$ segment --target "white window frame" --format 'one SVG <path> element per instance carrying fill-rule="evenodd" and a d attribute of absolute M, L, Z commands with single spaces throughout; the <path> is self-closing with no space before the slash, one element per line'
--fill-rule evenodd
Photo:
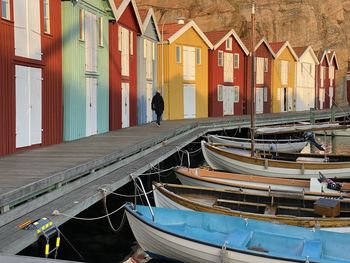
<path fill-rule="evenodd" d="M 238 86 L 233 86 L 234 90 L 234 97 L 233 99 L 234 103 L 238 103 L 240 98 L 239 91 L 240 91 L 240 87 Z"/>
<path fill-rule="evenodd" d="M 232 50 L 232 37 L 230 37 L 226 39 L 226 50 Z"/>
<path fill-rule="evenodd" d="M 103 47 L 104 43 L 103 42 L 103 17 L 99 17 L 98 20 L 98 45 L 102 47 Z"/>
<path fill-rule="evenodd" d="M 235 69 L 239 69 L 240 65 L 239 67 L 240 62 L 240 58 L 238 53 L 234 53 L 234 60 L 233 65 Z"/>
<path fill-rule="evenodd" d="M 85 41 L 85 10 L 83 9 L 79 9 L 79 40 L 81 41 Z"/>
<path fill-rule="evenodd" d="M 176 63 L 181 63 L 182 59 L 181 52 L 182 54 L 181 50 L 181 46 L 176 45 L 178 46 L 175 47 L 175 51 L 176 55 L 175 53 L 176 57 L 175 55 L 176 59 Z"/>
<path fill-rule="evenodd" d="M 223 67 L 224 65 L 224 52 L 222 51 L 218 51 L 218 65 L 219 67 Z"/>
<path fill-rule="evenodd" d="M 268 72 L 269 64 L 269 59 L 268 58 L 264 58 L 264 72 Z"/>
<path fill-rule="evenodd" d="M 119 24 L 118 29 L 118 51 L 122 51 L 122 28 Z"/>
<path fill-rule="evenodd" d="M 130 55 L 133 55 L 133 49 L 134 45 L 133 40 L 133 31 L 130 30 L 130 34 L 129 38 L 130 44 Z"/>
<path fill-rule="evenodd" d="M 217 101 L 223 101 L 223 90 L 224 86 L 219 84 L 218 86 L 217 84 Z"/>
<path fill-rule="evenodd" d="M 199 65 L 201 64 L 201 48 L 196 48 L 196 64 Z"/>
<path fill-rule="evenodd" d="M 11 19 L 10 12 L 10 0 L 1 0 L 1 17 L 4 19 L 9 20 Z M 3 9 L 3 5 L 5 4 L 6 5 L 5 9 Z M 3 10 L 5 10 L 5 14 L 3 14 Z"/>
<path fill-rule="evenodd" d="M 51 32 L 50 13 L 50 0 L 43 0 L 44 20 L 44 29 L 43 31 L 48 34 L 52 33 Z"/>

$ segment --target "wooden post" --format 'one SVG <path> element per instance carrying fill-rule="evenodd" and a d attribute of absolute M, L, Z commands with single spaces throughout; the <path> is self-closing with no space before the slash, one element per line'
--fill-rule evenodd
<path fill-rule="evenodd" d="M 252 65 L 251 74 L 251 127 L 250 131 L 251 135 L 251 154 L 252 158 L 254 156 L 255 148 L 255 96 L 255 46 L 255 2 L 256 1 L 252 0 L 252 12 L 251 16 L 252 32 L 252 41 L 251 52 L 251 56 L 252 62 L 251 60 Z"/>

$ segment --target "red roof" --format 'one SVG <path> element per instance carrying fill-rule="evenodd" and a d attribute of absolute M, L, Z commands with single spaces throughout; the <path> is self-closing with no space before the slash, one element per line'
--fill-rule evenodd
<path fill-rule="evenodd" d="M 164 24 L 163 31 L 163 40 L 167 40 L 182 28 L 186 24 L 170 23 L 168 24 Z M 162 32 L 161 33 L 162 35 Z"/>
<path fill-rule="evenodd" d="M 148 10 L 146 9 L 139 9 L 139 11 L 138 9 L 139 13 L 142 23 L 144 23 L 146 17 L 148 13 Z"/>
<path fill-rule="evenodd" d="M 124 0 L 114 0 L 117 10 L 118 9 L 123 1 Z"/>
<path fill-rule="evenodd" d="M 275 54 L 277 54 L 282 47 L 286 42 L 287 41 L 283 41 L 281 42 L 275 42 L 269 43 L 271 47 Z"/>
<path fill-rule="evenodd" d="M 302 56 L 308 47 L 309 46 L 304 46 L 306 47 L 293 47 L 293 49 L 297 55 L 298 57 Z"/>
<path fill-rule="evenodd" d="M 210 40 L 213 45 L 215 45 L 231 30 L 226 30 L 224 31 L 216 31 L 206 32 L 204 33 L 209 40 Z"/>

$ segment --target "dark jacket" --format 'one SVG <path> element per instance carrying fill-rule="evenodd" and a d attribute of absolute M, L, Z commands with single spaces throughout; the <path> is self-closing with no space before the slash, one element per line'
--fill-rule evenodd
<path fill-rule="evenodd" d="M 164 101 L 162 97 L 159 92 L 155 92 L 157 93 L 153 96 L 151 106 L 152 104 L 152 110 L 154 110 L 155 111 L 157 115 L 161 115 L 163 113 L 164 109 Z"/>

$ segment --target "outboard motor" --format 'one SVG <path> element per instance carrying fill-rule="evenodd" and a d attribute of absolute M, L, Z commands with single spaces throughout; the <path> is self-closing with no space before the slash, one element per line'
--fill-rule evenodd
<path fill-rule="evenodd" d="M 330 179 L 325 177 L 320 171 L 319 173 L 319 178 L 318 180 L 320 183 L 325 182 L 327 183 L 327 188 L 332 190 L 341 191 L 342 186 L 338 183 L 333 181 L 333 180 Z"/>
<path fill-rule="evenodd" d="M 314 133 L 312 131 L 308 131 L 303 134 L 304 141 L 305 140 L 306 140 L 310 142 L 310 144 L 314 145 L 317 148 L 322 151 L 326 151 L 325 150 L 321 144 L 320 144 L 316 141 Z"/>

